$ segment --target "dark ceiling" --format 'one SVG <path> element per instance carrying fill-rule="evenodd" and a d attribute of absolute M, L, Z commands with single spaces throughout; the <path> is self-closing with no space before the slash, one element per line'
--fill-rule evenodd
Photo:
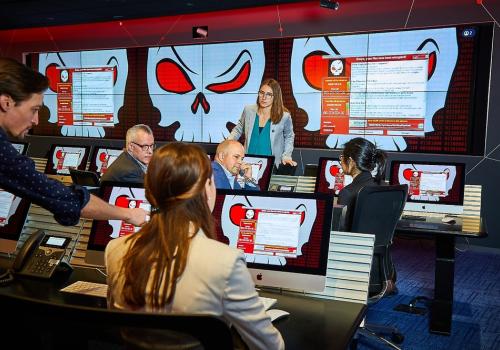
<path fill-rule="evenodd" d="M 9 0 L 0 0 L 0 29 L 13 29 L 85 23 L 131 19 L 197 13 L 271 5 L 299 2 L 304 2 L 304 0 L 190 0 L 186 1 L 176 0 L 143 0 L 139 1 L 129 0 L 47 0 L 37 1 L 23 0 L 19 1 Z"/>

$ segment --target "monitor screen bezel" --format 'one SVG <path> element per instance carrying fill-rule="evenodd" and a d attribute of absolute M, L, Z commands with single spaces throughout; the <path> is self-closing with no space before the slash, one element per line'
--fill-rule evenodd
<path fill-rule="evenodd" d="M 397 179 L 397 175 L 393 170 L 396 165 L 406 164 L 425 165 L 455 166 L 455 167 L 459 166 L 463 168 L 463 170 L 458 180 L 463 184 L 459 188 L 459 196 L 458 201 L 454 202 L 442 202 L 440 201 L 436 202 L 421 200 L 415 200 L 411 199 L 409 193 L 407 196 L 407 203 L 416 203 L 433 205 L 454 206 L 463 206 L 464 202 L 465 182 L 466 164 L 459 162 L 449 162 L 427 161 L 414 161 L 396 160 L 392 160 L 390 164 L 389 173 L 389 185 L 395 185 L 399 184 L 399 180 Z M 457 176 L 454 180 L 457 181 Z"/>
<path fill-rule="evenodd" d="M 113 238 L 110 239 L 106 245 L 98 244 L 95 243 L 95 238 L 97 234 L 97 223 L 101 221 L 109 221 L 107 220 L 93 220 L 89 235 L 86 254 L 85 258 L 85 262 L 97 265 L 104 265 L 104 252 L 107 245 Z M 103 198 L 104 194 L 107 188 L 114 187 L 119 187 L 144 188 L 144 185 L 140 183 L 128 182 L 105 181 L 100 184 L 98 195 L 98 197 L 102 199 L 106 202 L 109 202 Z"/>
<path fill-rule="evenodd" d="M 27 155 L 27 154 L 29 147 L 30 144 L 27 142 L 21 142 L 15 141 L 17 142 L 11 142 L 12 145 L 23 145 L 23 149 L 21 153 L 19 153 L 23 155 Z"/>
<path fill-rule="evenodd" d="M 45 174 L 59 176 L 70 176 L 69 172 L 65 174 L 54 172 L 51 167 L 52 163 L 52 156 L 54 152 L 56 147 L 68 147 L 81 148 L 85 149 L 85 153 L 82 160 L 81 164 L 76 168 L 79 170 L 86 170 L 88 161 L 91 151 L 92 146 L 88 145 L 61 144 L 52 144 L 47 154 L 47 160 L 44 172 Z"/>
<path fill-rule="evenodd" d="M 322 193 L 299 193 L 295 192 L 253 191 L 217 189 L 217 195 L 251 196 L 268 197 L 291 198 L 298 198 L 320 200 L 325 200 L 325 210 L 323 218 L 323 233 L 321 240 L 320 264 L 321 265 L 315 268 L 307 267 L 297 267 L 291 266 L 285 267 L 273 265 L 248 262 L 247 263 L 248 268 L 254 269 L 275 271 L 293 273 L 308 274 L 322 276 L 326 276 L 330 236 L 333 211 L 333 197 Z M 332 210 L 327 210 L 329 206 Z M 215 218 L 217 223 L 218 218 Z"/>
<path fill-rule="evenodd" d="M 90 155 L 89 162 L 88 170 L 95 172 L 99 177 L 102 177 L 101 173 L 97 170 L 97 161 L 96 163 L 98 152 L 102 149 L 107 149 L 120 150 L 125 151 L 123 147 L 118 147 L 98 146 L 94 146 Z"/>
<path fill-rule="evenodd" d="M 4 253 L 9 254 L 15 252 L 18 242 L 22 234 L 23 229 L 27 219 L 29 210 L 31 206 L 31 201 L 22 197 L 19 205 L 16 211 L 10 219 L 8 224 L 0 228 L 0 253 Z"/>

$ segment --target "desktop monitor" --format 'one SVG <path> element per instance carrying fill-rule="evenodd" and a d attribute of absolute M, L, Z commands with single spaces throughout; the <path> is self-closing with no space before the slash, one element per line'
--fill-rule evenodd
<path fill-rule="evenodd" d="M 13 142 L 11 143 L 13 146 L 20 154 L 25 155 L 27 154 L 28 146 L 29 148 L 29 143 L 25 142 Z"/>
<path fill-rule="evenodd" d="M 345 175 L 340 164 L 339 158 L 330 157 L 319 157 L 318 169 L 316 177 L 315 192 L 330 194 L 334 195 L 338 195 L 341 190 L 352 182 L 352 177 L 349 175 Z"/>
<path fill-rule="evenodd" d="M 253 182 L 258 184 L 260 189 L 261 190 L 265 191 L 269 188 L 269 184 L 271 179 L 272 173 L 275 157 L 273 156 L 254 155 L 250 154 L 246 154 L 242 162 L 252 165 L 252 176 Z M 215 153 L 207 153 L 211 161 L 215 161 Z"/>
<path fill-rule="evenodd" d="M 124 150 L 123 148 L 117 148 L 109 147 L 99 146 L 94 148 L 92 154 L 90 158 L 89 170 L 94 172 L 101 176 L 105 173 L 107 169 L 118 157 Z"/>
<path fill-rule="evenodd" d="M 104 265 L 104 251 L 109 241 L 115 238 L 137 232 L 141 228 L 132 225 L 120 220 L 94 220 L 90 232 L 85 262 L 94 265 Z M 150 212 L 150 206 L 145 197 L 145 191 L 142 184 L 135 183 L 113 182 L 103 182 L 100 188 L 99 197 L 109 203 L 121 207 L 130 208 L 141 207 Z"/>
<path fill-rule="evenodd" d="M 260 189 L 264 191 L 268 189 L 272 173 L 274 162 L 274 156 L 266 156 L 258 155 L 246 154 L 243 161 L 246 163 L 251 165 L 252 169 L 252 177 L 254 182 L 258 183 Z"/>
<path fill-rule="evenodd" d="M 325 286 L 331 223 L 333 203 L 333 197 L 321 194 L 286 193 L 274 192 L 252 192 L 237 190 L 217 190 L 216 204 L 213 213 L 216 223 L 217 240 L 244 251 L 248 268 L 256 285 L 278 287 L 299 290 L 322 291 Z"/>
<path fill-rule="evenodd" d="M 442 213 L 445 214 L 461 214 L 463 211 L 463 203 L 465 183 L 465 163 L 431 162 L 422 162 L 394 161 L 391 163 L 390 176 L 390 184 L 407 184 L 409 191 L 407 200 L 405 210 L 412 211 Z"/>
<path fill-rule="evenodd" d="M 45 174 L 56 175 L 70 175 L 69 170 L 70 167 L 81 170 L 85 170 L 90 151 L 90 146 L 55 145 L 52 145 L 47 157 L 47 161 L 45 170 Z"/>
<path fill-rule="evenodd" d="M 0 253 L 10 254 L 15 252 L 18 240 L 19 240 L 30 206 L 30 202 L 27 200 L 0 189 Z"/>

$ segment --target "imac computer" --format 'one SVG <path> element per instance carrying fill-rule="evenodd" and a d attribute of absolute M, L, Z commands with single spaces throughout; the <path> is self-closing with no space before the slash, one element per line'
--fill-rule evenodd
<path fill-rule="evenodd" d="M 268 189 L 271 178 L 274 162 L 274 156 L 267 156 L 246 154 L 244 158 L 243 162 L 249 164 L 252 168 L 252 181 L 257 184 L 258 184 L 260 189 L 264 191 Z"/>
<path fill-rule="evenodd" d="M 275 158 L 274 156 L 268 156 L 258 155 L 246 154 L 243 160 L 243 162 L 251 165 L 252 169 L 252 182 L 259 185 L 260 190 L 266 191 L 269 187 L 270 182 Z M 211 161 L 215 161 L 216 153 L 207 153 Z"/>
<path fill-rule="evenodd" d="M 94 148 L 92 154 L 90 158 L 89 169 L 87 169 L 96 173 L 101 177 L 111 165 L 125 149 L 121 148 L 116 148 L 110 147 L 98 146 Z"/>
<path fill-rule="evenodd" d="M 104 266 L 104 252 L 108 242 L 115 238 L 137 232 L 140 228 L 120 220 L 94 220 L 90 232 L 85 262 L 90 264 Z M 150 212 L 150 206 L 145 197 L 145 191 L 142 184 L 118 182 L 103 182 L 101 185 L 99 195 L 103 200 L 109 203 L 121 207 L 130 208 L 141 207 Z"/>
<path fill-rule="evenodd" d="M 217 239 L 235 248 L 241 249 L 245 254 L 248 267 L 254 281 L 257 285 L 292 289 L 296 290 L 323 291 L 325 286 L 333 202 L 333 197 L 322 194 L 285 193 L 277 192 L 252 192 L 237 190 L 217 190 L 216 204 L 213 213 L 216 224 Z"/>
<path fill-rule="evenodd" d="M 12 142 L 13 147 L 17 150 L 20 154 L 25 155 L 27 154 L 28 146 L 29 148 L 29 143 L 25 142 Z"/>
<path fill-rule="evenodd" d="M 405 211 L 411 211 L 426 212 L 448 214 L 461 214 L 463 211 L 463 203 L 465 183 L 465 163 L 427 162 L 392 161 L 390 171 L 390 185 L 407 184 L 409 191 L 407 201 L 405 207 Z"/>
<path fill-rule="evenodd" d="M 18 240 L 19 240 L 30 206 L 30 202 L 1 189 L 0 190 L 0 253 L 10 254 L 15 252 Z"/>
<path fill-rule="evenodd" d="M 319 159 L 317 175 L 316 174 L 315 193 L 324 193 L 329 194 L 338 195 L 341 190 L 352 182 L 352 177 L 349 175 L 345 175 L 340 164 L 339 158 L 320 157 Z"/>
<path fill-rule="evenodd" d="M 45 170 L 45 174 L 56 175 L 70 175 L 69 168 L 72 167 L 81 170 L 85 170 L 90 152 L 90 146 L 81 146 L 59 145 L 52 145 L 47 157 L 47 161 Z"/>

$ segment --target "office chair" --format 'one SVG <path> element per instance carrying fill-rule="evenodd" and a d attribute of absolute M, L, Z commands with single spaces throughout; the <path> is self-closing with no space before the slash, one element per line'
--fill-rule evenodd
<path fill-rule="evenodd" d="M 0 310 L 11 316 L 3 331 L 10 336 L 3 338 L 2 348 L 25 348 L 58 350 L 63 349 L 118 349 L 135 350 L 139 349 L 174 350 L 196 350 L 200 349 L 211 350 L 233 350 L 233 337 L 229 326 L 221 319 L 212 315 L 170 314 L 127 311 L 69 304 L 65 298 L 51 302 L 33 297 L 24 297 L 4 289 L 0 291 Z M 87 302 L 92 303 L 90 298 Z"/>
<path fill-rule="evenodd" d="M 375 244 L 369 286 L 368 304 L 373 304 L 382 298 L 388 291 L 388 286 L 392 283 L 391 279 L 395 272 L 390 253 L 390 248 L 392 244 L 394 233 L 397 223 L 401 216 L 406 201 L 408 190 L 407 185 L 396 185 L 392 186 L 367 186 L 360 190 L 355 201 L 350 230 L 352 232 L 375 234 Z M 367 323 L 358 329 L 357 335 L 379 340 L 396 349 L 400 349 L 393 343 L 401 343 L 405 338 L 395 327 L 376 325 Z M 390 335 L 392 342 L 384 338 L 378 334 Z"/>

